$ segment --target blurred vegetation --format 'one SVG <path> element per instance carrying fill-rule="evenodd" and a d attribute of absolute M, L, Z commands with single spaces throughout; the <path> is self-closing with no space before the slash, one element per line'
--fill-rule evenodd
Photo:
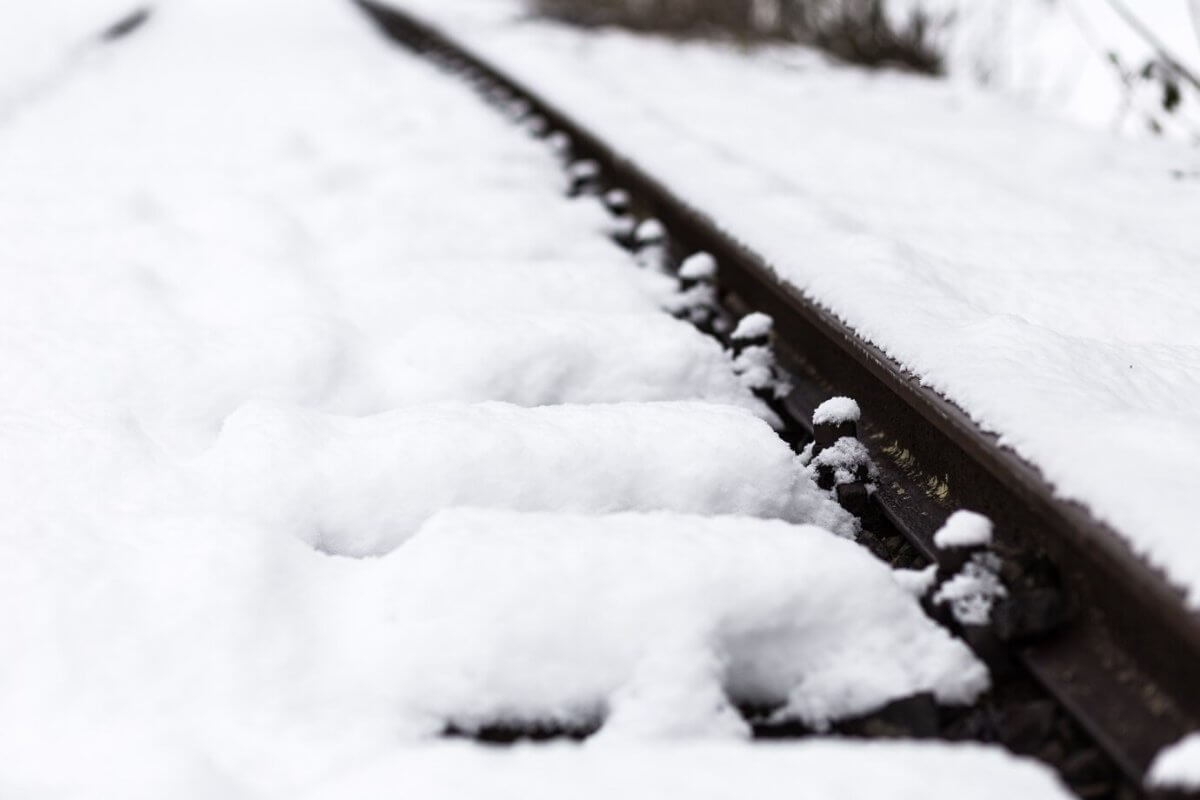
<path fill-rule="evenodd" d="M 724 38 L 746 43 L 773 41 L 801 42 L 817 47 L 842 60 L 872 68 L 897 67 L 930 74 L 940 74 L 944 61 L 935 43 L 936 33 L 950 21 L 917 9 L 900 19 L 884 10 L 885 0 L 529 0 L 537 14 L 587 27 L 612 26 L 685 38 Z"/>

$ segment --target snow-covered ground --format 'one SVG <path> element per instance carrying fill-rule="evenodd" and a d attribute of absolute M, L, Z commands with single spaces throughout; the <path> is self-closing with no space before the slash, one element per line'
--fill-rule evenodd
<path fill-rule="evenodd" d="M 780 275 L 826 306 L 1042 470 L 1062 496 L 1083 502 L 1186 591 L 1192 604 L 1200 608 L 1200 549 L 1193 535 L 1191 506 L 1200 441 L 1200 304 L 1200 149 L 1158 140 L 1131 141 L 1032 112 L 1017 101 L 959 83 L 837 67 L 804 50 L 768 50 L 751 54 L 711 44 L 678 44 L 611 31 L 587 33 L 526 18 L 519 0 L 391 0 L 435 20 L 557 103 L 763 255 Z"/>
<path fill-rule="evenodd" d="M 1200 731 L 1189 735 L 1175 744 L 1163 750 L 1152 764 L 1148 774 L 1148 783 L 1156 788 L 1184 792 L 1193 792 L 1200 791 Z"/>
<path fill-rule="evenodd" d="M 1194 75 L 1200 75 L 1200 0 L 925 0 L 888 0 L 889 6 L 900 18 L 917 6 L 940 18 L 949 14 L 952 21 L 935 37 L 946 56 L 946 69 L 951 78 L 985 85 L 1020 98 L 1031 105 L 1089 125 L 1135 134 L 1159 133 L 1182 140 L 1200 142 L 1200 89 L 1174 77 L 1182 100 L 1172 111 L 1163 108 L 1163 82 L 1155 75 L 1144 75 L 1147 66 L 1163 58 L 1158 48 Z M 1129 12 L 1144 30 L 1139 30 L 1119 10 Z"/>
<path fill-rule="evenodd" d="M 76 0 L 69 3 L 55 2 L 6 3 L 0 10 L 0 124 L 69 80 L 73 74 L 86 70 L 96 52 L 101 49 L 100 36 L 109 26 L 141 8 L 137 0 Z"/>
<path fill-rule="evenodd" d="M 6 797 L 167 798 L 547 795 L 740 797 L 751 780 L 764 795 L 808 787 L 821 796 L 961 798 L 985 781 L 1000 796 L 1064 796 L 1047 770 L 985 748 L 823 742 L 757 747 L 733 706 L 753 702 L 816 728 L 920 691 L 967 703 L 989 685 L 983 665 L 919 611 L 910 575 L 895 574 L 851 541 L 856 523 L 814 485 L 735 374 L 732 357 L 662 310 L 676 289 L 663 276 L 637 269 L 603 234 L 609 221 L 594 201 L 567 202 L 554 156 L 427 65 L 395 51 L 348 4 L 332 0 L 173 0 L 133 37 L 89 52 L 86 66 L 44 85 L 0 124 L 0 603 L 0 795 Z M 443 730 L 515 722 L 602 727 L 588 744 L 500 753 L 432 740 Z M 63 23 L 57 42 L 75 48 L 77 27 Z"/>
<path fill-rule="evenodd" d="M 971 746 L 949 749 L 917 743 L 875 743 L 850 747 L 841 742 L 811 742 L 801 746 L 764 745 L 753 749 L 708 742 L 678 743 L 652 749 L 620 747 L 586 748 L 559 746 L 501 751 L 447 746 L 394 754 L 348 779 L 330 781 L 309 795 L 299 795 L 306 800 L 340 800 L 350 797 L 366 800 L 418 797 L 452 800 L 557 800 L 566 796 L 575 800 L 694 798 L 713 800 L 750 797 L 774 800 L 807 797 L 829 800 L 927 800 L 932 797 L 969 797 L 973 800 L 1010 800 L 1014 797 L 1048 799 L 1066 797 L 1048 786 L 1044 774 L 1029 764 L 1014 764 L 995 751 Z"/>

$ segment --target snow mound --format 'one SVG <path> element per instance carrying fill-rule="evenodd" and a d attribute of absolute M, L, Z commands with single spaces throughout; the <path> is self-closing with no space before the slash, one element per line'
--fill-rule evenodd
<path fill-rule="evenodd" d="M 654 218 L 648 218 L 639 223 L 636 228 L 634 234 L 636 242 L 641 245 L 657 243 L 661 242 L 666 236 L 666 229 L 660 221 Z"/>
<path fill-rule="evenodd" d="M 371 354 L 368 372 L 382 381 L 380 407 L 391 408 L 420 402 L 497 400 L 527 406 L 628 401 L 699 400 L 741 406 L 773 421 L 773 414 L 743 386 L 734 374 L 732 360 L 712 338 L 699 335 L 692 326 L 664 314 L 492 314 L 480 316 L 426 317 L 397 338 L 383 343 Z"/>
<path fill-rule="evenodd" d="M 937 548 L 942 549 L 973 547 L 985 547 L 991 544 L 993 529 L 992 521 L 984 515 L 966 510 L 958 510 L 951 514 L 940 529 L 934 533 L 934 543 Z"/>
<path fill-rule="evenodd" d="M 711 254 L 704 252 L 699 252 L 687 257 L 680 266 L 678 274 L 680 278 L 697 281 L 713 281 L 717 275 L 717 262 Z"/>
<path fill-rule="evenodd" d="M 944 703 L 968 703 L 989 686 L 987 672 L 965 646 L 929 619 L 888 568 L 859 546 L 814 527 L 743 518 L 624 514 L 597 517 L 457 509 L 434 516 L 402 547 L 389 556 L 390 607 L 410 611 L 397 621 L 401 639 L 422 643 L 409 653 L 396 682 L 413 692 L 401 705 L 427 718 L 431 731 L 448 724 L 467 730 L 499 722 L 585 727 L 606 719 L 599 739 L 675 736 L 744 736 L 748 732 L 730 705 L 776 708 L 777 718 L 821 728 L 833 721 L 871 711 L 899 698 L 928 690 Z"/>
<path fill-rule="evenodd" d="M 858 422 L 861 417 L 860 409 L 856 401 L 849 397 L 840 396 L 829 399 L 820 404 L 813 413 L 813 425 L 836 425 L 846 422 Z"/>
<path fill-rule="evenodd" d="M 668 510 L 700 514 L 739 514 L 815 524 L 845 536 L 853 536 L 858 522 L 818 490 L 790 450 L 761 419 L 737 408 L 687 402 L 522 408 L 500 403 L 419 406 L 364 418 L 350 418 L 253 403 L 229 417 L 214 447 L 195 462 L 220 499 L 220 504 L 334 554 L 358 556 L 386 553 L 408 538 L 434 511 L 453 506 L 591 512 Z"/>
<path fill-rule="evenodd" d="M 769 336 L 773 327 L 773 320 L 769 315 L 759 312 L 751 312 L 740 319 L 731 336 L 734 341 L 757 339 Z"/>
<path fill-rule="evenodd" d="M 1191 791 L 1200 790 L 1200 733 L 1192 733 L 1159 753 L 1155 758 L 1147 774 L 1147 785 L 1160 789 Z"/>

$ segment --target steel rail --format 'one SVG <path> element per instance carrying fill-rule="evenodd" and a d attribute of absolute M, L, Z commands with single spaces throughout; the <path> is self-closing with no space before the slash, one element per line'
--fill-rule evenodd
<path fill-rule="evenodd" d="M 710 252 L 720 263 L 719 290 L 727 307 L 764 311 L 775 319 L 774 346 L 781 361 L 798 380 L 785 406 L 797 420 L 807 420 L 818 402 L 836 393 L 855 397 L 863 408 L 862 437 L 881 472 L 876 502 L 889 523 L 931 559 L 937 559 L 931 536 L 953 509 L 964 506 L 992 517 L 1000 546 L 1040 555 L 1055 565 L 1070 605 L 1071 619 L 1063 629 L 1013 645 L 1015 656 L 1137 786 L 1158 750 L 1200 726 L 1200 616 L 1187 608 L 1182 593 L 1134 553 L 1126 541 L 1080 505 L 1058 497 L 1040 472 L 974 423 L 966 413 L 930 389 L 810 297 L 781 281 L 762 257 L 629 158 L 539 94 L 432 25 L 403 10 L 371 0 L 352 0 L 393 40 L 421 54 L 450 60 L 521 98 L 554 129 L 569 135 L 575 156 L 595 160 L 613 184 L 628 190 L 639 206 L 666 224 L 673 238 L 692 250 Z"/>

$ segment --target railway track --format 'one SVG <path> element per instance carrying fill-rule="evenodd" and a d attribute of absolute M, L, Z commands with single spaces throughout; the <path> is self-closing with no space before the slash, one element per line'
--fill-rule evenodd
<path fill-rule="evenodd" d="M 977 427 L 962 411 L 930 390 L 802 293 L 779 282 L 763 259 L 642 169 L 533 91 L 417 17 L 370 0 L 354 0 L 390 39 L 440 64 L 519 117 L 535 135 L 550 138 L 564 153 L 577 193 L 610 194 L 610 209 L 626 220 L 658 220 L 664 231 L 646 231 L 676 268 L 686 255 L 705 251 L 719 264 L 714 287 L 720 306 L 702 325 L 728 342 L 733 321 L 754 310 L 772 318 L 771 346 L 792 390 L 772 403 L 785 422 L 784 436 L 798 448 L 840 433 L 812 426 L 813 410 L 829 396 L 852 395 L 864 409 L 857 433 L 878 470 L 877 490 L 871 497 L 849 485 L 841 499 L 864 519 L 864 543 L 898 567 L 937 563 L 943 572 L 954 569 L 932 538 L 952 510 L 964 506 L 988 515 L 996 525 L 995 551 L 1003 560 L 1009 594 L 987 627 L 960 626 L 947 619 L 991 666 L 999 686 L 982 706 L 954 717 L 913 702 L 846 729 L 850 733 L 892 732 L 994 741 L 1049 762 L 1081 796 L 1136 796 L 1150 762 L 1160 749 L 1200 726 L 1200 618 L 1186 609 L 1181 594 L 1132 552 L 1127 543 L 1082 507 L 1058 498 L 1038 472 Z M 759 736 L 787 736 L 797 731 L 759 727 Z M 494 731 L 494 738 L 507 739 L 510 732 Z"/>

